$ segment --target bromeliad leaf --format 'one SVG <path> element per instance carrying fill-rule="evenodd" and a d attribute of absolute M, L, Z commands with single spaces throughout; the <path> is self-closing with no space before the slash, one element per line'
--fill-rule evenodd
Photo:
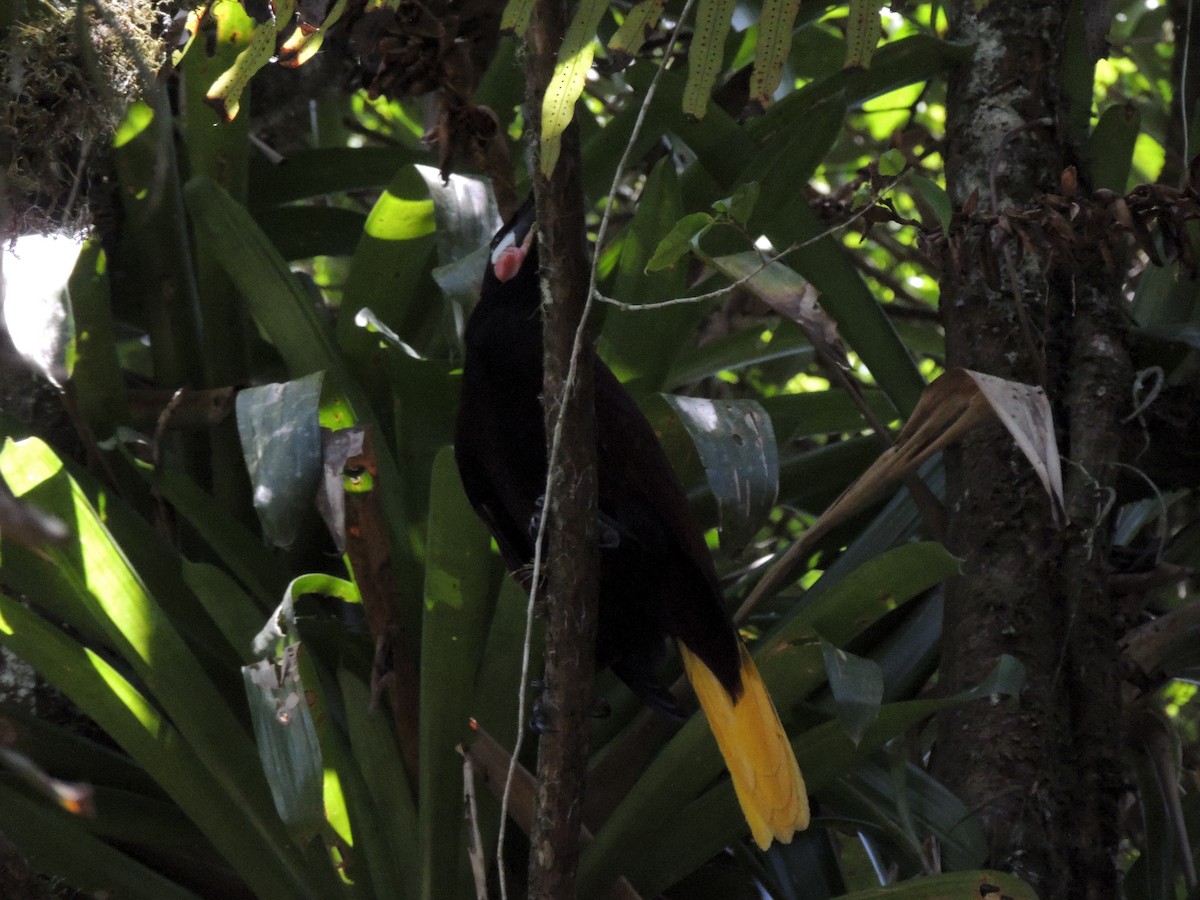
<path fill-rule="evenodd" d="M 748 400 L 713 400 L 675 395 L 663 395 L 687 429 L 697 449 L 718 504 L 723 545 L 728 552 L 736 552 L 751 540 L 773 506 L 777 492 L 779 472 L 777 446 L 770 418 L 756 401 Z"/>
<path fill-rule="evenodd" d="M 879 665 L 871 660 L 848 653 L 822 639 L 821 646 L 827 678 L 836 703 L 836 713 L 838 720 L 855 745 L 859 744 L 870 726 L 878 716 L 883 697 L 883 680 Z"/>
<path fill-rule="evenodd" d="M 236 400 L 238 429 L 244 455 L 254 490 L 254 503 L 268 539 L 278 546 L 288 546 L 295 538 L 304 513 L 313 504 L 321 473 L 321 443 L 318 420 L 323 373 L 318 372 L 287 383 L 263 385 L 241 391 Z"/>

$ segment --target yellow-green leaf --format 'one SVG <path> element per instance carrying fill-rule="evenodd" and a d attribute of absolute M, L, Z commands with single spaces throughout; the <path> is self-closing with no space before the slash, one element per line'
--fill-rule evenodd
<path fill-rule="evenodd" d="M 554 72 L 543 99 L 540 168 L 546 178 L 551 177 L 559 155 L 561 136 L 572 120 L 575 104 L 582 92 L 594 55 L 594 35 L 607 5 L 603 0 L 583 0 L 577 9 L 564 38 Z"/>
<path fill-rule="evenodd" d="M 236 118 L 240 108 L 240 99 L 253 76 L 270 61 L 275 51 L 276 33 L 285 25 L 291 21 L 295 7 L 295 0 L 278 0 L 275 9 L 275 20 L 256 25 L 250 43 L 238 56 L 232 66 L 218 77 L 206 94 L 206 100 L 223 120 L 228 122 Z"/>
<path fill-rule="evenodd" d="M 737 0 L 700 0 L 697 8 L 694 34 L 689 51 L 688 76 L 684 91 L 682 105 L 684 113 L 701 120 L 706 111 L 709 96 L 722 66 L 724 55 L 724 44 Z"/>
<path fill-rule="evenodd" d="M 881 4 L 874 0 L 851 0 L 847 24 L 845 69 L 868 68 L 876 47 L 882 37 L 882 26 L 879 14 Z"/>
<path fill-rule="evenodd" d="M 792 41 L 792 28 L 800 6 L 800 0 L 764 0 L 762 11 L 754 66 L 751 76 L 750 97 L 764 107 L 769 103 L 781 79 L 783 67 L 787 59 Z"/>
<path fill-rule="evenodd" d="M 643 0 L 627 13 L 624 21 L 608 43 L 608 49 L 616 53 L 623 53 L 632 56 L 638 53 L 644 43 L 648 30 L 658 23 L 667 0 Z"/>
<path fill-rule="evenodd" d="M 510 32 L 519 36 L 524 34 L 528 29 L 532 16 L 535 0 L 509 0 L 502 15 L 500 26 L 501 32 Z"/>

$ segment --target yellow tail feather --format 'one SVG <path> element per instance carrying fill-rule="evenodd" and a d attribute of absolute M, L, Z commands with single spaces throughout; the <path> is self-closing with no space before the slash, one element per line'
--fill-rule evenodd
<path fill-rule="evenodd" d="M 795 831 L 808 827 L 810 816 L 805 785 L 790 744 L 763 681 L 745 646 L 740 645 L 743 694 L 735 705 L 715 674 L 680 642 L 679 646 L 688 677 L 709 723 L 732 779 L 738 800 L 758 846 L 765 851 L 773 838 L 785 843 L 790 842 Z"/>

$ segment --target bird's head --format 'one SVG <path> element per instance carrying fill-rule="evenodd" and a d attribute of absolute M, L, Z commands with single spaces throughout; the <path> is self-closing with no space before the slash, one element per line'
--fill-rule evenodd
<path fill-rule="evenodd" d="M 492 239 L 490 256 L 484 282 L 492 279 L 501 284 L 509 283 L 522 272 L 526 272 L 528 277 L 536 278 L 537 266 L 536 241 L 536 208 L 531 195 L 516 213 L 497 233 Z"/>

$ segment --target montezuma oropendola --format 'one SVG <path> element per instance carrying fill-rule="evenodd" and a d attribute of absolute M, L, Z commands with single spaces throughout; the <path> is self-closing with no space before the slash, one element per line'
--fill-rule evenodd
<path fill-rule="evenodd" d="M 601 547 L 597 667 L 608 665 L 647 704 L 667 714 L 679 713 L 673 697 L 657 680 L 655 669 L 664 651 L 664 634 L 676 639 L 687 673 L 733 779 L 737 796 L 757 844 L 765 850 L 773 838 L 786 842 L 810 821 L 804 782 L 775 708 L 756 668 L 723 606 L 714 565 L 701 531 L 692 520 L 684 492 L 648 421 L 608 367 L 595 356 L 594 382 Z M 456 460 L 467 497 L 492 532 L 509 570 L 527 581 L 542 504 L 547 465 L 543 407 L 543 355 L 541 299 L 534 207 L 531 199 L 494 237 L 479 301 L 468 322 L 462 392 L 455 437 Z"/>

